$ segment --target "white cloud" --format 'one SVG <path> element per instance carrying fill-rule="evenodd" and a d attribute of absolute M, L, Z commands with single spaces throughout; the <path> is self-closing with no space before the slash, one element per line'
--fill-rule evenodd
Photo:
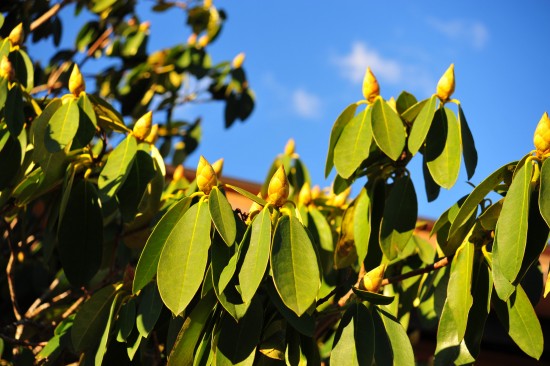
<path fill-rule="evenodd" d="M 367 46 L 365 43 L 356 41 L 352 44 L 352 48 L 349 54 L 341 56 L 337 56 L 334 60 L 335 64 L 341 69 L 343 76 L 352 81 L 358 83 L 362 81 L 367 67 L 371 68 L 377 77 L 391 83 L 397 83 L 402 79 L 403 67 L 399 62 L 382 56 L 375 50 Z"/>
<path fill-rule="evenodd" d="M 306 118 L 315 118 L 319 116 L 321 107 L 321 101 L 319 97 L 305 90 L 300 88 L 295 90 L 292 94 L 292 103 L 295 114 L 296 113 L 300 116 Z"/>
<path fill-rule="evenodd" d="M 464 40 L 470 43 L 474 48 L 481 49 L 486 45 L 489 39 L 489 32 L 486 26 L 482 23 L 478 21 L 459 20 L 457 19 L 448 21 L 444 21 L 433 18 L 428 18 L 428 24 L 441 33 L 449 38 L 457 40 Z"/>

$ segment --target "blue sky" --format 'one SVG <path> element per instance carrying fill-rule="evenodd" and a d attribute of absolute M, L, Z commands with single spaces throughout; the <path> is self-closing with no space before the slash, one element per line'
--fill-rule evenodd
<path fill-rule="evenodd" d="M 461 101 L 478 147 L 479 165 L 472 181 L 475 185 L 500 165 L 519 159 L 533 148 L 532 135 L 543 112 L 550 109 L 550 21 L 550 3 L 543 1 L 474 2 L 396 1 L 387 2 L 353 1 L 263 1 L 251 0 L 229 1 L 220 0 L 213 3 L 228 12 L 228 19 L 220 37 L 209 49 L 215 61 L 231 59 L 239 52 L 246 52 L 245 66 L 252 88 L 256 91 L 257 103 L 253 116 L 243 124 L 237 123 L 227 132 L 223 127 L 223 108 L 222 104 L 185 107 L 178 111 L 178 117 L 192 119 L 199 114 L 203 116 L 203 141 L 198 150 L 188 161 L 188 166 L 195 166 L 201 153 L 210 161 L 225 157 L 224 174 L 259 182 L 263 180 L 274 157 L 282 151 L 287 140 L 292 137 L 296 140 L 297 151 L 310 169 L 313 183 L 329 187 L 331 180 L 324 180 L 323 171 L 330 130 L 335 119 L 345 106 L 361 98 L 361 83 L 365 68 L 369 65 L 380 82 L 382 97 L 398 96 L 403 89 L 412 92 L 420 100 L 433 95 L 438 79 L 450 64 L 454 62 L 457 85 L 454 96 Z M 186 40 L 189 34 L 182 14 L 174 11 L 159 16 L 147 11 L 153 2 L 142 1 L 139 8 L 143 20 L 151 20 L 150 50 L 167 47 Z M 455 187 L 449 191 L 443 190 L 435 203 L 426 203 L 419 157 L 412 160 L 411 170 L 419 200 L 419 215 L 436 219 L 449 205 L 471 190 L 463 170 Z M 63 18 L 67 26 L 71 27 L 69 14 Z M 73 40 L 74 34 L 65 35 Z"/>

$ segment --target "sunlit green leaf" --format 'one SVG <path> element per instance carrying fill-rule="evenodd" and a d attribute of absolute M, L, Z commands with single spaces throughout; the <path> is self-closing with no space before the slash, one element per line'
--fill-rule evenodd
<path fill-rule="evenodd" d="M 325 166 L 325 179 L 329 175 L 334 165 L 334 149 L 341 134 L 344 128 L 349 122 L 353 117 L 357 108 L 357 103 L 352 103 L 343 110 L 333 125 L 331 132 L 329 144 Z"/>
<path fill-rule="evenodd" d="M 186 197 L 170 208 L 157 224 L 154 228 L 142 252 L 136 268 L 133 284 L 133 293 L 135 294 L 144 287 L 147 283 L 153 279 L 157 271 L 158 263 L 163 248 L 166 242 L 179 235 L 180 231 L 178 227 L 191 202 L 190 197 Z"/>
<path fill-rule="evenodd" d="M 118 314 L 117 325 L 118 330 L 117 335 L 117 341 L 121 342 L 126 341 L 134 329 L 134 325 L 136 321 L 136 301 L 133 299 L 129 299 L 126 303 L 122 305 L 120 310 Z"/>
<path fill-rule="evenodd" d="M 137 151 L 137 143 L 136 138 L 130 134 L 109 154 L 107 161 L 100 174 L 98 181 L 98 187 L 104 196 L 108 198 L 112 198 L 125 181 L 129 173 Z"/>
<path fill-rule="evenodd" d="M 208 253 L 211 242 L 210 233 L 211 220 L 207 205 L 203 200 L 190 208 L 177 223 L 167 238 L 158 262 L 157 277 L 159 291 L 165 305 L 175 314 L 180 314 L 187 306 L 199 288 L 202 282 L 207 265 Z"/>
<path fill-rule="evenodd" d="M 400 157 L 405 146 L 406 134 L 405 127 L 401 119 L 393 109 L 381 98 L 377 98 L 372 107 L 372 126 L 374 139 L 376 143 L 385 154 L 396 162 Z"/>
<path fill-rule="evenodd" d="M 233 190 L 247 198 L 257 203 L 262 206 L 264 206 L 268 203 L 265 200 L 245 190 L 235 186 L 229 184 L 225 184 L 225 186 Z"/>
<path fill-rule="evenodd" d="M 357 295 L 357 297 L 364 301 L 368 301 L 370 303 L 377 305 L 389 305 L 394 301 L 395 297 L 393 296 L 385 296 L 385 295 L 359 289 L 355 287 L 352 287 L 353 292 Z"/>
<path fill-rule="evenodd" d="M 415 96 L 405 91 L 402 91 L 398 97 L 396 101 L 396 107 L 398 114 L 402 114 L 407 110 L 416 104 L 417 104 L 417 100 Z"/>
<path fill-rule="evenodd" d="M 236 224 L 232 208 L 229 202 L 223 193 L 215 186 L 209 194 L 209 209 L 212 220 L 218 232 L 228 246 L 233 245 L 236 237 Z"/>
<path fill-rule="evenodd" d="M 409 135 L 408 144 L 408 148 L 411 154 L 415 155 L 424 143 L 433 120 L 437 101 L 436 95 L 433 95 L 422 107 L 416 118 L 415 118 Z"/>
<path fill-rule="evenodd" d="M 107 351 L 107 347 L 112 326 L 116 313 L 118 306 L 118 299 L 120 296 L 120 294 L 116 294 L 114 299 L 111 304 L 108 316 L 107 322 L 101 336 L 99 345 L 95 355 L 95 364 L 100 365 L 103 363 L 104 357 Z"/>
<path fill-rule="evenodd" d="M 269 210 L 264 209 L 253 220 L 252 225 L 250 243 L 247 250 L 238 276 L 241 289 L 241 296 L 245 302 L 249 302 L 253 297 L 265 274 L 269 258 L 269 254 L 271 242 L 271 222 Z"/>
<path fill-rule="evenodd" d="M 405 330 L 396 318 L 380 308 L 376 307 L 376 311 L 372 311 L 372 315 L 375 329 L 375 361 L 378 366 L 393 365 L 409 365 L 414 366 L 415 362 L 413 350 L 409 339 Z"/>
<path fill-rule="evenodd" d="M 548 226 L 550 226 L 550 164 L 549 159 L 545 159 L 542 165 L 540 176 L 540 185 L 538 201 L 540 212 L 545 221 Z"/>
<path fill-rule="evenodd" d="M 77 104 L 74 100 L 70 100 L 57 109 L 50 119 L 44 137 L 45 146 L 49 152 L 54 153 L 63 149 L 66 145 L 70 143 L 75 136 L 79 125 L 79 109 Z"/>
<path fill-rule="evenodd" d="M 354 117 L 344 126 L 339 138 L 334 148 L 334 164 L 339 175 L 345 178 L 349 178 L 361 164 L 361 162 L 367 158 L 369 154 L 372 137 L 371 112 L 371 108 L 367 107 L 366 109 L 360 112 Z"/>
<path fill-rule="evenodd" d="M 138 332 L 145 338 L 147 338 L 157 322 L 162 309 L 162 301 L 155 283 L 151 282 L 143 289 L 138 297 L 139 303 L 136 315 L 136 324 Z"/>

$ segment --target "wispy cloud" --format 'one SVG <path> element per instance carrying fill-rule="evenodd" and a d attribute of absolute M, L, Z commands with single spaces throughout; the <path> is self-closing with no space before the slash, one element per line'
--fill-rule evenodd
<path fill-rule="evenodd" d="M 455 19 L 446 21 L 434 18 L 428 18 L 427 23 L 433 28 L 450 39 L 459 40 L 463 40 L 471 44 L 474 48 L 481 49 L 485 47 L 489 39 L 489 32 L 486 26 L 482 23 L 478 21 L 465 20 Z"/>
<path fill-rule="evenodd" d="M 296 114 L 302 117 L 310 119 L 314 118 L 319 117 L 320 113 L 321 105 L 321 101 L 319 97 L 312 93 L 300 88 L 295 90 L 292 94 L 292 100 L 293 108 Z"/>
<path fill-rule="evenodd" d="M 341 56 L 334 57 L 334 63 L 340 68 L 342 75 L 353 82 L 362 82 L 366 68 L 369 67 L 375 72 L 377 78 L 384 79 L 389 82 L 396 83 L 401 80 L 403 67 L 399 62 L 382 56 L 379 52 L 369 47 L 363 42 L 356 41 L 352 45 L 351 53 Z"/>

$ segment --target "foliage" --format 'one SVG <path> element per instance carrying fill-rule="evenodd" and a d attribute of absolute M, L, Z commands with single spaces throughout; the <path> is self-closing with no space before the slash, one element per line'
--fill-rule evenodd
<path fill-rule="evenodd" d="M 58 12 L 70 2 L 26 1 L 0 5 L 0 54 L 0 202 L 3 264 L 0 331 L 0 357 L 16 364 L 117 364 L 222 365 L 319 364 L 323 361 L 338 365 L 414 365 L 413 317 L 425 328 L 437 329 L 435 364 L 469 364 L 477 359 L 488 314 L 493 310 L 514 342 L 529 356 L 539 359 L 543 350 L 542 330 L 533 308 L 542 293 L 542 277 L 536 263 L 548 240 L 550 168 L 546 158 L 548 116 L 542 118 L 535 139 L 537 150 L 498 169 L 439 217 L 431 232 L 438 238 L 435 249 L 420 233 L 416 189 L 407 167 L 416 154 L 422 157 L 425 189 L 430 200 L 436 199 L 440 189 L 453 187 L 463 159 L 469 179 L 477 166 L 477 152 L 460 101 L 451 98 L 455 88 L 453 64 L 445 73 L 432 96 L 420 101 L 405 91 L 396 99 L 384 100 L 373 72 L 368 68 L 363 87 L 363 99 L 347 106 L 333 124 L 327 155 L 325 175 L 337 170 L 331 190 L 312 187 L 308 172 L 291 141 L 273 163 L 259 195 L 223 182 L 220 163 L 211 164 L 201 156 L 195 181 L 186 180 L 181 164 L 200 140 L 200 120 L 191 123 L 172 119 L 175 110 L 203 96 L 225 102 L 225 126 L 249 117 L 255 100 L 242 68 L 243 53 L 230 62 L 213 65 L 206 47 L 218 38 L 226 14 L 210 3 L 156 2 L 153 11 L 185 11 L 192 34 L 187 44 L 148 53 L 148 22 L 139 22 L 134 2 L 105 0 L 76 1 L 76 12 L 87 11 L 95 16 L 78 33 L 73 50 L 59 50 L 43 69 L 26 53 L 25 33 L 35 41 L 50 37 L 58 45 L 63 27 Z M 90 58 L 113 58 L 116 63 L 95 74 L 96 93 L 88 93 L 81 70 Z M 226 196 L 230 190 L 252 201 L 247 213 L 233 210 Z M 177 167 L 171 181 L 167 182 L 166 159 Z M 351 185 L 360 181 L 364 186 L 354 198 L 349 197 Z M 159 111 L 166 111 L 165 121 L 159 121 Z"/>

